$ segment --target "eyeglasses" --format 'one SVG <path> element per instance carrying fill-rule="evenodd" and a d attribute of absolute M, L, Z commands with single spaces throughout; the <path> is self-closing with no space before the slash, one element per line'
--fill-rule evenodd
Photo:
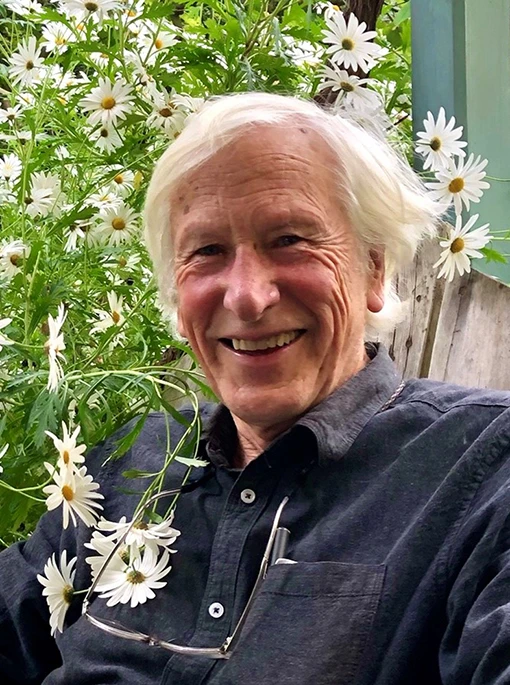
<path fill-rule="evenodd" d="M 271 529 L 270 535 L 263 555 L 261 565 L 254 586 L 246 605 L 232 633 L 219 648 L 198 648 L 178 645 L 124 626 L 117 621 L 96 617 L 89 612 L 91 598 L 104 572 L 113 558 L 118 553 L 132 529 L 143 520 L 144 514 L 152 504 L 160 498 L 177 495 L 190 490 L 190 484 L 179 488 L 163 491 L 153 496 L 148 500 L 138 516 L 130 524 L 109 554 L 99 570 L 83 601 L 82 615 L 94 626 L 112 635 L 152 646 L 160 647 L 175 653 L 196 656 L 200 656 L 212 659 L 228 659 L 239 639 L 260 587 L 265 579 L 269 565 L 278 557 L 283 557 L 282 540 L 286 541 L 289 534 L 287 529 L 278 527 L 282 511 L 290 498 L 286 496 L 280 504 L 276 512 Z"/>

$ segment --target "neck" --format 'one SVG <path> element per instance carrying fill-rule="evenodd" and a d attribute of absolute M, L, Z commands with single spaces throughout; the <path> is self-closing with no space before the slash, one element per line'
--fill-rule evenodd
<path fill-rule="evenodd" d="M 263 428 L 256 426 L 252 426 L 247 424 L 239 418 L 233 415 L 233 419 L 237 429 L 238 437 L 238 446 L 233 466 L 236 468 L 243 468 L 251 461 L 259 456 L 267 448 L 270 443 L 289 428 L 293 422 L 290 422 L 268 428 Z"/>

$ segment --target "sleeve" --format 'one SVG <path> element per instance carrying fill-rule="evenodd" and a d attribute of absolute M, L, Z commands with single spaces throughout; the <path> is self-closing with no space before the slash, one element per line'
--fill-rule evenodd
<path fill-rule="evenodd" d="M 450 584 L 447 606 L 447 627 L 443 637 L 438 659 L 443 685 L 510 685 L 510 466 L 508 457 L 498 470 L 481 488 L 454 537 L 449 560 L 449 569 L 454 580 Z"/>
<path fill-rule="evenodd" d="M 42 593 L 43 588 L 36 576 L 43 573 L 46 562 L 54 553 L 59 563 L 61 551 L 67 550 L 68 559 L 78 556 L 75 584 L 78 589 L 85 587 L 90 581 L 89 570 L 84 561 L 84 553 L 76 553 L 90 536 L 90 530 L 80 523 L 76 529 L 72 524 L 64 531 L 62 525 L 62 514 L 59 508 L 42 516 L 34 532 L 27 540 L 13 545 L 0 554 L 0 685 L 39 685 L 48 674 L 60 666 L 62 662 L 57 642 L 50 629 L 48 604 Z M 92 476 L 102 484 L 96 474 L 105 455 L 104 445 L 99 445 L 87 454 L 87 465 L 92 467 Z M 80 616 L 80 607 L 74 601 L 66 615 L 66 626 Z"/>
<path fill-rule="evenodd" d="M 50 634 L 49 613 L 46 601 L 42 594 L 42 587 L 37 578 L 37 574 L 41 573 L 47 560 L 54 552 L 58 552 L 60 545 L 61 521 L 56 515 L 44 515 L 32 536 L 25 542 L 15 544 L 0 554 L 0 682 L 4 685 L 34 685 L 41 682 L 47 674 L 60 665 L 60 655 L 55 640 Z"/>

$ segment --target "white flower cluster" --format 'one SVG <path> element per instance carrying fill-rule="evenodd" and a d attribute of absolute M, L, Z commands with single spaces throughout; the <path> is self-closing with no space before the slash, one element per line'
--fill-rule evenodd
<path fill-rule="evenodd" d="M 376 31 L 368 31 L 365 21 L 360 23 L 355 14 L 351 13 L 347 22 L 342 12 L 337 8 L 329 6 L 324 13 L 327 28 L 324 32 L 323 41 L 330 44 L 325 53 L 330 57 L 331 65 L 324 66 L 320 73 L 321 78 L 320 89 L 330 88 L 337 95 L 333 106 L 345 116 L 351 116 L 359 120 L 369 118 L 383 119 L 384 103 L 381 94 L 375 89 L 378 82 L 373 79 L 360 77 L 347 71 L 360 71 L 368 73 L 388 51 L 372 41 L 377 35 Z"/>
<path fill-rule="evenodd" d="M 462 218 L 463 205 L 468 212 L 471 202 L 478 203 L 485 189 L 489 188 L 490 184 L 483 180 L 486 175 L 485 169 L 489 160 L 481 160 L 480 155 L 475 159 L 472 153 L 465 161 L 467 142 L 460 140 L 463 130 L 463 126 L 455 127 L 456 121 L 452 116 L 447 123 L 445 110 L 441 107 L 436 121 L 429 110 L 424 123 L 425 131 L 417 134 L 419 140 L 416 145 L 416 152 L 424 156 L 424 170 L 430 169 L 434 172 L 436 181 L 426 183 L 432 197 L 444 204 L 445 210 L 453 204 L 456 216 L 455 228 L 448 228 L 448 238 L 439 242 L 443 250 L 434 267 L 441 267 L 438 276 L 452 281 L 457 270 L 460 275 L 471 270 L 470 259 L 483 257 L 482 250 L 492 238 L 489 234 L 489 224 L 485 224 L 475 229 L 473 228 L 479 217 L 477 213 L 464 224 Z"/>
<path fill-rule="evenodd" d="M 103 519 L 97 521 L 98 513 L 103 507 L 98 501 L 104 497 L 98 492 L 99 486 L 87 472 L 84 462 L 85 445 L 77 445 L 79 426 L 71 433 L 67 425 L 62 423 L 62 439 L 47 430 L 59 454 L 57 466 L 44 463 L 55 483 L 42 488 L 47 496 L 46 504 L 49 511 L 62 506 L 64 530 L 68 527 L 70 519 L 75 527 L 78 518 L 88 527 L 98 524 L 86 546 L 97 554 L 86 558 L 86 562 L 90 565 L 93 581 L 101 574 L 95 589 L 101 597 L 108 599 L 107 606 L 129 603 L 132 608 L 155 597 L 154 590 L 164 587 L 166 583 L 163 579 L 171 571 L 170 554 L 176 551 L 169 548 L 181 533 L 172 527 L 172 515 L 158 523 L 128 522 L 124 516 L 117 523 Z M 38 576 L 49 606 L 52 634 L 63 629 L 66 614 L 75 593 L 74 580 L 77 556 L 67 561 L 67 551 L 63 550 L 59 564 L 54 555 L 48 559 L 43 574 Z M 6 445 L 0 453 L 0 459 L 7 449 Z M 106 567 L 109 557 L 117 549 Z"/>

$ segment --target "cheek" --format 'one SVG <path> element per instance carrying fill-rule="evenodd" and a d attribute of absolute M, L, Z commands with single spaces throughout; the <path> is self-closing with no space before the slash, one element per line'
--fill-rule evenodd
<path fill-rule="evenodd" d="M 345 318 L 355 309 L 363 306 L 362 302 L 363 292 L 363 280 L 360 276 L 358 269 L 332 252 L 322 252 L 293 270 L 293 281 L 302 295 L 302 301 L 308 303 L 312 312 L 327 312 L 334 320 L 338 317 Z"/>
<path fill-rule="evenodd" d="M 221 300 L 221 296 L 211 277 L 204 277 L 196 278 L 191 275 L 177 279 L 177 286 L 178 316 L 180 324 L 184 330 L 184 335 L 190 340 L 194 338 L 200 331 L 206 328 L 210 319 L 214 312 L 217 302 Z"/>

